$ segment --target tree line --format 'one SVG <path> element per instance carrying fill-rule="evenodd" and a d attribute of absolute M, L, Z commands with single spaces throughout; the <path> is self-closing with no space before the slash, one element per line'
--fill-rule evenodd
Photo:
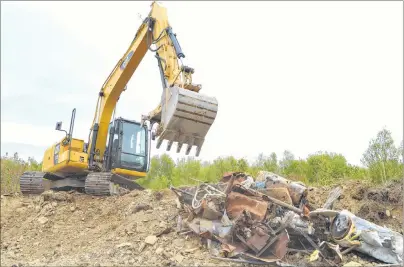
<path fill-rule="evenodd" d="M 392 137 L 391 132 L 385 128 L 378 132 L 376 137 L 370 140 L 368 147 L 362 156 L 361 161 L 364 167 L 356 166 L 348 163 L 345 157 L 341 154 L 325 151 L 321 151 L 311 154 L 305 159 L 296 159 L 292 152 L 287 150 L 285 151 L 280 159 L 276 153 L 270 153 L 268 156 L 261 153 L 255 161 L 250 164 L 245 158 L 237 159 L 231 156 L 222 158 L 220 157 L 211 162 L 198 160 L 194 158 L 181 159 L 176 162 L 167 154 L 155 156 L 151 159 L 151 167 L 147 177 L 137 180 L 141 185 L 156 189 L 166 188 L 171 184 L 175 186 L 187 184 L 195 184 L 201 181 L 208 182 L 215 182 L 221 179 L 224 173 L 230 171 L 237 171 L 246 172 L 255 177 L 259 171 L 270 171 L 286 177 L 293 180 L 301 181 L 307 184 L 320 185 L 326 185 L 342 179 L 355 179 L 368 180 L 374 183 L 384 182 L 389 179 L 402 178 L 404 170 L 403 165 L 403 140 L 399 146 L 396 146 Z"/>
<path fill-rule="evenodd" d="M 234 171 L 246 172 L 255 177 L 259 171 L 270 171 L 291 179 L 314 185 L 326 185 L 342 179 L 353 179 L 368 180 L 374 183 L 382 183 L 390 179 L 402 178 L 404 173 L 403 162 L 403 140 L 397 147 L 389 130 L 383 129 L 377 133 L 376 137 L 370 140 L 368 148 L 364 152 L 361 159 L 362 167 L 350 164 L 342 154 L 324 151 L 320 151 L 310 155 L 305 159 L 297 159 L 291 151 L 285 150 L 280 159 L 275 152 L 268 155 L 261 153 L 254 162 L 249 162 L 243 158 L 237 159 L 233 157 L 220 157 L 212 161 L 203 161 L 192 157 L 184 158 L 175 161 L 167 154 L 152 157 L 150 170 L 146 177 L 138 180 L 139 184 L 152 189 L 163 189 L 171 185 L 175 186 L 196 184 L 200 182 L 218 182 L 225 172 Z M 27 162 L 19 158 L 18 152 L 11 156 L 6 155 L 1 158 L 1 192 L 18 191 L 19 183 L 19 176 L 26 170 L 41 170 L 41 164 L 30 157 Z"/>

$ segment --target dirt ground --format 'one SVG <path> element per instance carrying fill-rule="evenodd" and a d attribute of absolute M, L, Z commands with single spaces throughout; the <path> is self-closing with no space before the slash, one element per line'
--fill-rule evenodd
<path fill-rule="evenodd" d="M 11 196 L 1 196 L 1 266 L 18 265 L 29 266 L 106 266 L 117 265 L 172 266 L 176 265 L 187 266 L 234 266 L 234 263 L 211 259 L 208 250 L 199 237 L 192 235 L 180 235 L 176 233 L 177 218 L 180 211 L 177 207 L 174 194 L 168 190 L 153 192 L 147 191 L 135 191 L 119 197 L 93 197 L 78 193 L 56 192 L 58 193 L 46 192 L 40 196 L 31 197 Z M 349 182 L 341 186 L 344 190 L 342 197 L 334 205 L 335 209 L 347 209 L 362 217 L 380 225 L 384 225 L 402 233 L 402 201 L 403 195 L 402 181 L 396 181 L 386 186 L 377 188 L 358 182 Z M 312 188 L 309 193 L 309 200 L 312 208 L 321 206 L 327 198 L 328 192 L 332 187 Z M 379 263 L 354 252 L 345 257 L 344 261 L 355 261 L 362 264 L 373 265 Z M 295 262 L 308 255 L 290 255 L 284 261 Z M 155 236 L 172 226 L 172 232 Z"/>
<path fill-rule="evenodd" d="M 343 192 L 339 200 L 335 202 L 333 209 L 339 210 L 346 209 L 360 217 L 379 225 L 388 227 L 402 234 L 403 234 L 403 180 L 393 180 L 384 185 L 376 186 L 371 185 L 362 181 L 348 181 L 342 184 L 336 184 L 331 186 L 315 188 L 310 189 L 308 196 L 308 200 L 312 210 L 323 205 L 328 197 L 328 192 L 337 186 L 342 187 Z"/>

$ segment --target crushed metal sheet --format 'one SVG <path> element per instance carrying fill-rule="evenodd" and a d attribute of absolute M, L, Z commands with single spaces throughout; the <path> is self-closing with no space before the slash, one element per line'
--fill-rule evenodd
<path fill-rule="evenodd" d="M 277 235 L 277 237 L 272 239 L 273 243 L 271 245 L 271 241 L 258 255 L 262 258 L 266 258 L 268 254 L 272 256 L 273 255 L 280 259 L 284 258 L 287 252 L 287 246 L 290 240 L 290 238 L 287 231 L 283 230 L 280 234 Z"/>
<path fill-rule="evenodd" d="M 171 188 L 177 195 L 182 209 L 189 214 L 178 218 L 187 218 L 177 224 L 177 232 L 183 231 L 185 226 L 200 237 L 202 241 L 206 243 L 212 255 L 231 261 L 242 261 L 246 263 L 274 263 L 279 266 L 291 266 L 282 261 L 288 251 L 301 251 L 309 255 L 314 252 L 312 260 L 318 260 L 330 266 L 338 266 L 347 253 L 354 250 L 367 254 L 381 261 L 392 264 L 403 263 L 403 236 L 387 228 L 376 225 L 358 217 L 346 210 L 340 211 L 332 210 L 332 203 L 338 199 L 342 192 L 341 188 L 336 188 L 330 192 L 329 197 L 323 208 L 312 211 L 308 210 L 309 204 L 307 198 L 308 189 L 302 183 L 290 181 L 276 174 L 268 172 L 260 172 L 255 182 L 252 176 L 241 172 L 231 172 L 224 175 L 220 183 L 216 184 L 203 183 L 198 186 L 181 188 Z"/>
<path fill-rule="evenodd" d="M 251 213 L 251 217 L 255 220 L 262 221 L 265 217 L 268 207 L 268 203 L 262 200 L 258 200 L 240 193 L 232 192 L 228 195 L 227 200 L 226 211 L 230 218 L 236 218 L 241 215 L 244 210 L 245 210 Z"/>
<path fill-rule="evenodd" d="M 375 224 L 356 216 L 347 210 L 343 210 L 333 220 L 332 225 L 339 230 L 350 229 L 344 232 L 348 233 L 342 238 L 339 235 L 336 241 L 340 244 L 346 246 L 346 243 L 340 242 L 341 241 L 348 238 L 357 236 L 360 243 L 360 245 L 355 247 L 354 250 L 367 254 L 386 263 L 397 264 L 403 264 L 403 235 L 384 227 L 379 226 Z"/>
<path fill-rule="evenodd" d="M 303 211 L 300 209 L 292 205 L 290 205 L 279 200 L 270 196 L 263 194 L 258 191 L 250 189 L 247 189 L 240 186 L 235 186 L 233 189 L 233 191 L 241 192 L 246 195 L 258 197 L 266 201 L 288 209 L 293 211 L 298 214 L 303 214 Z"/>
<path fill-rule="evenodd" d="M 276 188 L 283 187 L 288 189 L 289 193 L 294 205 L 298 205 L 303 197 L 307 196 L 308 190 L 305 185 L 299 182 L 293 182 L 283 177 L 271 172 L 265 172 L 262 174 L 265 178 L 265 182 L 266 188 Z"/>
<path fill-rule="evenodd" d="M 292 200 L 289 194 L 289 192 L 287 188 L 268 188 L 264 189 L 258 189 L 257 191 L 266 195 L 272 197 L 290 205 L 294 205 L 293 204 Z"/>

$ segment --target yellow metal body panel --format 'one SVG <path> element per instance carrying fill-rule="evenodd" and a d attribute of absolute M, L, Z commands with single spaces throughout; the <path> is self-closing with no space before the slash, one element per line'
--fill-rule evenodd
<path fill-rule="evenodd" d="M 121 175 L 126 175 L 130 176 L 134 178 L 141 178 L 146 176 L 146 172 L 140 172 L 132 170 L 123 169 L 119 168 L 117 168 L 110 171 L 113 173 L 115 173 Z"/>
<path fill-rule="evenodd" d="M 99 128 L 95 148 L 96 153 L 95 157 L 95 161 L 101 162 L 105 153 L 106 141 L 108 133 L 108 129 L 112 114 L 118 100 L 125 87 L 147 52 L 152 43 L 152 35 L 154 40 L 161 37 L 156 43 L 156 47 L 161 47 L 158 51 L 159 57 L 162 58 L 164 74 L 169 85 L 174 84 L 183 86 L 184 82 L 181 80 L 185 78 L 180 75 L 181 71 L 176 53 L 171 40 L 164 30 L 169 26 L 166 9 L 153 1 L 149 17 L 155 21 L 152 34 L 148 30 L 148 23 L 144 22 L 139 28 L 134 39 L 128 49 L 123 56 L 118 62 L 109 76 L 103 85 L 101 91 L 101 95 L 97 104 L 93 125 L 98 122 Z M 92 135 L 90 136 L 88 152 L 90 156 L 92 149 Z M 155 116 L 161 112 L 160 104 L 154 111 Z M 189 76 L 186 80 L 190 80 Z"/>
<path fill-rule="evenodd" d="M 42 170 L 43 172 L 60 173 L 66 174 L 69 173 L 82 174 L 86 172 L 88 165 L 88 154 L 83 152 L 84 146 L 84 142 L 85 141 L 73 138 L 71 144 L 71 148 L 69 152 L 69 146 L 70 146 L 68 142 L 64 143 L 65 139 L 64 137 L 61 141 L 53 145 L 45 151 L 43 159 Z"/>
<path fill-rule="evenodd" d="M 66 174 L 70 173 L 74 173 L 78 175 L 83 174 L 87 172 L 88 164 L 88 154 L 83 152 L 84 146 L 84 141 L 77 139 L 72 138 L 70 157 L 69 161 L 69 143 L 64 144 L 63 142 L 65 138 L 59 142 L 55 144 L 46 150 L 43 159 L 42 170 L 43 172 L 58 173 Z M 141 178 L 146 176 L 146 172 L 139 172 L 137 171 L 117 168 L 110 171 L 113 173 L 130 176 L 134 178 Z M 57 159 L 55 159 L 57 154 Z"/>

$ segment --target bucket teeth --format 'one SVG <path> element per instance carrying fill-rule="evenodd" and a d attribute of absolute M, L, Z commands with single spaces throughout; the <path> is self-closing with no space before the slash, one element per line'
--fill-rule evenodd
<path fill-rule="evenodd" d="M 178 143 L 176 153 L 180 153 L 181 149 L 183 145 L 183 143 Z"/>
<path fill-rule="evenodd" d="M 168 92 L 165 91 L 162 96 L 161 107 L 161 123 L 160 121 L 161 131 L 157 143 L 157 147 L 159 149 L 163 140 L 168 140 L 167 151 L 171 150 L 172 145 L 175 141 L 178 144 L 177 149 L 178 154 L 181 150 L 183 145 L 187 145 L 186 150 L 186 156 L 190 153 L 192 146 L 196 146 L 196 156 L 199 156 L 205 137 L 207 134 L 216 117 L 218 107 L 218 103 L 216 99 L 193 91 L 184 89 L 176 86 L 167 88 Z"/>
<path fill-rule="evenodd" d="M 186 136 L 182 134 L 178 134 L 177 137 L 178 137 L 177 142 L 177 148 L 176 153 L 180 153 L 182 147 L 184 143 L 187 143 Z"/>
<path fill-rule="evenodd" d="M 188 144 L 187 145 L 187 146 L 185 154 L 188 155 L 189 155 L 190 152 L 192 148 L 192 145 Z"/>
<path fill-rule="evenodd" d="M 176 139 L 181 141 L 175 143 L 177 143 L 176 153 L 180 153 L 181 150 L 184 145 L 186 145 L 186 150 L 184 154 L 189 155 L 192 148 L 194 146 L 196 147 L 196 151 L 195 155 L 197 158 L 200 154 L 204 141 L 203 139 L 198 139 L 190 137 L 184 137 L 183 135 Z M 170 151 L 175 141 L 171 140 L 168 140 L 166 151 Z M 164 139 L 160 137 L 157 142 L 157 149 L 160 148 Z"/>
<path fill-rule="evenodd" d="M 196 152 L 195 156 L 198 157 L 201 151 L 202 146 L 204 142 L 204 139 L 201 140 L 200 138 L 196 143 L 195 146 L 196 144 Z"/>
<path fill-rule="evenodd" d="M 157 141 L 156 148 L 159 149 L 163 141 L 163 138 L 161 137 L 159 137 Z"/>
<path fill-rule="evenodd" d="M 200 153 L 201 149 L 202 148 L 198 146 L 196 149 L 196 153 L 195 156 L 198 157 Z"/>
<path fill-rule="evenodd" d="M 172 140 L 169 140 L 167 146 L 166 151 L 170 151 L 172 146 L 173 142 Z"/>
<path fill-rule="evenodd" d="M 190 137 L 187 143 L 186 154 L 187 155 L 189 155 L 190 151 L 191 151 L 192 147 L 194 144 L 195 139 Z"/>

